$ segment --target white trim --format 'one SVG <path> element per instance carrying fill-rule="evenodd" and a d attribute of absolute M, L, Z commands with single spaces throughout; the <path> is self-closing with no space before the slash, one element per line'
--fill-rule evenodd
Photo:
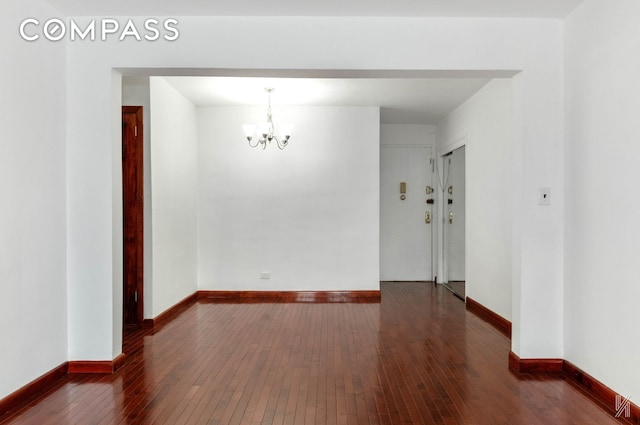
<path fill-rule="evenodd" d="M 467 144 L 466 140 L 467 138 L 467 133 L 464 133 L 463 135 L 449 143 L 444 146 L 438 156 L 442 157 L 443 156 Z"/>

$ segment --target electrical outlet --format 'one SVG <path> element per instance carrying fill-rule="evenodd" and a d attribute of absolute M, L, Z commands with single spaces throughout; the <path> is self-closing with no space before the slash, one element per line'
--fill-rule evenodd
<path fill-rule="evenodd" d="M 270 279 L 271 277 L 271 273 L 269 272 L 261 272 L 260 275 L 260 279 Z"/>
<path fill-rule="evenodd" d="M 550 197 L 551 193 L 550 188 L 546 187 L 542 187 L 544 188 L 539 188 L 538 204 L 542 206 L 548 206 L 552 203 Z"/>

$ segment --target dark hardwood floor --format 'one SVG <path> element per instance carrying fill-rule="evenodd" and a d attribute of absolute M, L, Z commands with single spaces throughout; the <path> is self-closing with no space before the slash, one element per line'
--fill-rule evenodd
<path fill-rule="evenodd" d="M 246 304 L 197 302 L 155 334 L 138 331 L 127 335 L 125 343 L 126 364 L 113 375 L 68 375 L 34 402 L 1 418 L 1 424 L 414 424 L 596 424 L 619 423 L 562 378 L 541 374 L 516 377 L 508 369 L 509 339 L 466 310 L 464 303 L 447 290 L 427 283 L 383 283 L 381 304 L 314 304 L 258 303 Z"/>
<path fill-rule="evenodd" d="M 466 294 L 466 282 L 464 281 L 450 281 L 445 284 L 445 286 L 450 290 L 457 296 L 463 300 L 465 300 Z"/>

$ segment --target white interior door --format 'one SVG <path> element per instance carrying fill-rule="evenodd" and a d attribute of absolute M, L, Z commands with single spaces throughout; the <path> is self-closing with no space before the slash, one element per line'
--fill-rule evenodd
<path fill-rule="evenodd" d="M 428 199 L 434 199 L 434 193 L 427 194 L 427 186 L 432 187 L 431 147 L 381 147 L 381 173 L 380 266 L 381 281 L 425 281 L 432 280 L 432 246 L 433 204 L 426 203 Z M 406 184 L 406 193 L 401 194 L 401 182 Z M 427 212 L 430 223 L 425 222 Z M 405 199 L 401 199 L 403 194 Z"/>
<path fill-rule="evenodd" d="M 455 150 L 448 156 L 444 158 L 447 183 L 444 189 L 445 211 L 444 217 L 446 269 L 448 282 L 465 282 L 465 259 L 466 255 L 465 230 L 466 193 L 465 180 L 465 146 Z"/>

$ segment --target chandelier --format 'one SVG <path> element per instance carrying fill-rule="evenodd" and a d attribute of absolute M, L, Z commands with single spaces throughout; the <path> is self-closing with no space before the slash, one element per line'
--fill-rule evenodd
<path fill-rule="evenodd" d="M 256 147 L 261 146 L 263 150 L 266 149 L 267 143 L 271 143 L 274 139 L 279 149 L 284 149 L 288 144 L 289 139 L 290 139 L 293 126 L 289 124 L 282 126 L 282 138 L 277 138 L 275 126 L 273 122 L 271 104 L 271 93 L 275 90 L 271 86 L 265 89 L 268 95 L 268 105 L 266 121 L 257 125 L 248 124 L 243 125 L 243 129 L 250 146 L 255 148 Z M 255 142 L 255 144 L 251 141 L 255 139 L 256 132 L 259 137 Z"/>

